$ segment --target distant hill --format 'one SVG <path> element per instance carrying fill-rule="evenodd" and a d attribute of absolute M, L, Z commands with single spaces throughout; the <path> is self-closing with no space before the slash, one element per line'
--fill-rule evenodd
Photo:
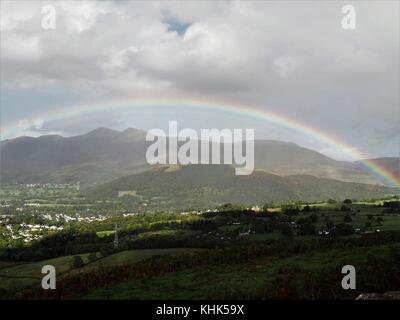
<path fill-rule="evenodd" d="M 272 140 L 261 140 L 256 142 L 255 147 L 255 167 L 278 175 L 311 175 L 316 177 L 334 179 L 350 182 L 377 184 L 384 184 L 379 180 L 355 163 L 343 161 L 338 161 L 328 157 L 318 152 L 300 146 L 294 143 L 284 142 Z"/>
<path fill-rule="evenodd" d="M 395 176 L 396 176 L 400 178 L 400 157 L 383 157 L 381 158 L 367 159 L 384 167 L 385 168 Z M 363 165 L 361 161 L 358 161 L 354 163 L 358 166 L 359 170 L 361 170 L 365 172 L 370 173 L 370 170 Z"/>
<path fill-rule="evenodd" d="M 72 137 L 65 137 L 54 135 L 41 136 L 37 138 L 27 137 L 20 137 L 0 142 L 1 182 L 56 182 L 61 183 L 81 181 L 83 183 L 103 183 L 119 177 L 146 171 L 151 168 L 145 161 L 146 144 L 144 131 L 130 128 L 123 131 L 118 131 L 105 128 L 98 128 L 88 133 Z M 301 147 L 293 143 L 271 140 L 256 140 L 255 145 L 255 168 L 277 175 L 285 176 L 290 175 L 310 175 L 321 178 L 326 178 L 352 182 L 378 184 L 383 183 L 356 163 L 335 160 L 315 151 Z"/>
<path fill-rule="evenodd" d="M 74 182 L 78 181 L 89 182 L 106 181 L 124 175 L 147 170 L 148 166 L 145 160 L 145 132 L 133 129 L 128 129 L 121 132 L 105 128 L 98 128 L 86 134 L 67 138 L 59 136 L 42 136 L 37 138 L 23 137 L 0 142 L 1 164 L 1 178 L 3 182 L 15 181 L 24 182 Z"/>
<path fill-rule="evenodd" d="M 135 197 L 148 203 L 150 207 L 163 208 L 173 207 L 178 208 L 199 208 L 210 207 L 229 202 L 246 204 L 263 203 L 268 201 L 283 202 L 294 200 L 312 201 L 317 200 L 355 198 L 362 199 L 374 197 L 379 197 L 394 193 L 399 190 L 381 186 L 346 182 L 331 179 L 319 178 L 307 175 L 296 175 L 284 177 L 256 170 L 251 176 L 236 176 L 232 166 L 222 165 L 188 165 L 186 166 L 164 167 L 157 167 L 145 172 L 121 178 L 87 190 L 84 194 L 90 198 L 99 198 L 118 197 L 124 192 L 129 197 Z"/>

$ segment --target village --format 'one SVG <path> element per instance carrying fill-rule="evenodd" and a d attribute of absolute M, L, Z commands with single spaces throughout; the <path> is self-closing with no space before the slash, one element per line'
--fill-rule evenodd
<path fill-rule="evenodd" d="M 87 217 L 81 217 L 78 212 L 75 216 L 60 213 L 52 215 L 50 214 L 41 214 L 37 217 L 32 214 L 28 216 L 33 216 L 34 220 L 43 221 L 43 223 L 26 223 L 28 222 L 15 223 L 12 215 L 0 215 L 0 240 L 22 240 L 25 244 L 35 240 L 39 240 L 54 233 L 64 230 L 64 224 L 71 222 L 80 222 L 91 223 L 97 221 L 105 221 L 108 217 L 103 215 Z M 25 220 L 33 220 L 29 218 Z"/>

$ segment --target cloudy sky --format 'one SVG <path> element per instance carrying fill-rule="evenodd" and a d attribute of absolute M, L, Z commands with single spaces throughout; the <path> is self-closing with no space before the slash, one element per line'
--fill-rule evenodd
<path fill-rule="evenodd" d="M 123 110 L 114 109 L 68 115 L 68 110 L 123 99 L 155 99 L 168 101 L 176 97 L 189 101 L 198 99 L 226 104 L 233 102 L 269 110 L 308 126 L 312 126 L 347 143 L 369 157 L 400 155 L 400 129 L 399 2 L 369 1 L 334 2 L 270 1 L 239 2 L 217 1 L 170 2 L 110 1 L 68 2 L 56 1 L 1 1 L 1 139 L 24 135 L 61 134 L 67 136 L 82 133 L 100 126 L 121 129 L 132 127 L 147 129 L 159 127 L 166 128 L 169 120 L 178 120 L 180 126 L 198 129 L 211 127 L 254 128 L 257 137 L 292 141 L 339 159 L 349 159 L 343 151 L 275 124 L 227 112 L 186 108 L 159 108 L 155 105 Z M 356 8 L 356 30 L 342 29 L 342 6 L 350 3 Z M 42 7 L 47 4 L 55 5 L 56 29 L 46 30 L 42 28 Z M 51 117 L 57 111 L 66 113 L 65 117 Z"/>

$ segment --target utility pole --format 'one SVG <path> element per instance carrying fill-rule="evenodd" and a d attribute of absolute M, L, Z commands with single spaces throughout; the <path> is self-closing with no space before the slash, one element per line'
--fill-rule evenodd
<path fill-rule="evenodd" d="M 118 235 L 117 224 L 115 224 L 115 228 L 114 239 L 114 250 L 117 250 L 118 248 L 119 243 L 118 240 Z"/>

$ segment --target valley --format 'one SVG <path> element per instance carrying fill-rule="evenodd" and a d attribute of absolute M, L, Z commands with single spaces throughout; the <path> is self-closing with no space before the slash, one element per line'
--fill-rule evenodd
<path fill-rule="evenodd" d="M 149 210 L 133 211 L 130 203 L 115 197 L 103 201 L 86 199 L 74 185 L 8 185 L 2 192 L 2 205 L 0 209 L 0 294 L 2 298 L 47 299 L 214 299 L 314 299 L 333 298 L 350 299 L 367 290 L 388 290 L 399 284 L 397 262 L 400 245 L 400 201 L 398 196 L 372 199 L 328 199 L 317 202 L 296 201 L 276 203 L 272 201 L 252 206 L 236 203 L 228 203 L 202 210 L 180 211 Z M 340 266 L 351 262 L 357 267 L 360 284 L 356 291 L 346 292 L 340 286 Z M 53 265 L 57 272 L 57 290 L 43 291 L 40 287 L 43 265 Z M 383 281 L 381 269 L 394 275 Z M 30 239 L 23 236 L 29 226 Z M 117 232 L 117 247 L 115 241 Z"/>
<path fill-rule="evenodd" d="M 399 189 L 387 184 L 374 172 L 368 171 L 363 163 L 338 161 L 292 143 L 270 140 L 255 140 L 255 171 L 247 176 L 235 175 L 235 165 L 148 165 L 145 160 L 146 145 L 143 131 L 132 129 L 121 131 L 100 128 L 75 137 L 45 136 L 37 138 L 21 137 L 0 142 L 1 161 L 0 217 L 0 298 L 5 299 L 344 299 L 353 299 L 363 292 L 385 292 L 399 287 L 400 217 Z M 352 264 L 357 270 L 358 290 L 344 291 L 341 286 L 341 266 Z M 54 266 L 57 277 L 57 290 L 42 290 L 42 267 L 46 265 Z M 374 160 L 392 172 L 396 172 L 397 158 L 382 158 Z"/>

